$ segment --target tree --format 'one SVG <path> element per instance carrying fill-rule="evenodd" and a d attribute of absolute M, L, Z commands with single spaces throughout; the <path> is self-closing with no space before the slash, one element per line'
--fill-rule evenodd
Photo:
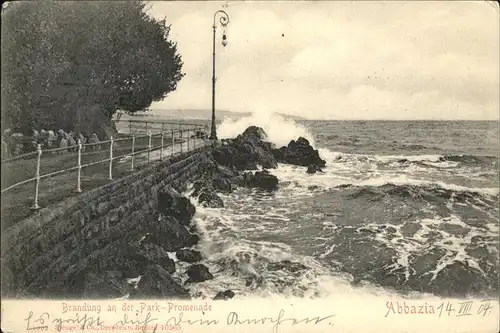
<path fill-rule="evenodd" d="M 145 4 L 140 1 L 61 1 L 45 0 L 34 2 L 15 2 L 2 11 L 2 82 L 1 86 L 2 102 L 2 130 L 9 128 L 27 133 L 34 129 L 59 129 L 79 131 L 88 134 L 97 132 L 100 137 L 110 135 L 113 131 L 111 119 L 116 110 L 121 109 L 131 113 L 146 110 L 151 103 L 162 99 L 176 89 L 178 81 L 185 75 L 181 72 L 183 64 L 175 43 L 169 40 L 170 27 L 165 20 L 159 21 L 149 16 L 145 10 Z"/>

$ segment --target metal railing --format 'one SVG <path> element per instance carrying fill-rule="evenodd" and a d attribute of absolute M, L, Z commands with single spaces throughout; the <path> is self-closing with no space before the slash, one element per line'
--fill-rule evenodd
<path fill-rule="evenodd" d="M 89 143 L 83 144 L 79 138 L 77 145 L 59 148 L 42 150 L 42 146 L 38 144 L 37 151 L 17 156 L 2 161 L 2 168 L 7 163 L 12 163 L 21 159 L 30 161 L 36 157 L 34 177 L 17 182 L 1 190 L 2 195 L 11 190 L 28 183 L 34 182 L 34 193 L 32 209 L 40 209 L 39 200 L 40 180 L 76 171 L 75 192 L 82 193 L 82 169 L 99 164 L 107 163 L 107 180 L 113 180 L 114 162 L 121 159 L 123 164 L 130 158 L 130 168 L 126 170 L 133 172 L 137 167 L 137 159 L 140 154 L 145 160 L 145 165 L 157 160 L 162 160 L 167 157 L 165 150 L 169 148 L 171 157 L 179 153 L 183 154 L 197 148 L 197 140 L 206 143 L 208 136 L 208 126 L 198 124 L 190 124 L 182 123 L 183 129 L 170 129 L 167 133 L 164 129 L 165 125 L 163 125 L 160 133 L 153 134 L 151 126 L 146 135 L 135 135 L 141 131 L 134 132 L 130 129 L 130 135 L 124 138 L 116 139 L 112 137 L 108 140 L 95 143 Z M 68 152 L 74 153 L 76 160 L 74 166 L 42 174 L 42 156 L 56 155 Z M 102 154 L 108 150 L 107 158 L 94 160 L 93 156 Z M 82 158 L 91 158 L 90 162 L 82 164 Z M 141 140 L 147 142 L 141 145 L 137 142 Z M 153 152 L 159 151 L 158 156 L 153 156 Z M 168 144 L 164 143 L 167 138 L 169 140 Z M 152 142 L 156 140 L 156 146 Z M 52 160 L 58 158 L 52 156 Z M 102 173 L 103 170 L 96 171 Z"/>

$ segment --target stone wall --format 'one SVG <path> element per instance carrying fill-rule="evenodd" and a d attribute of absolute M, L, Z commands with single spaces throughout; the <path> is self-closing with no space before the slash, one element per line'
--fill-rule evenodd
<path fill-rule="evenodd" d="M 198 178 L 200 165 L 204 160 L 206 147 L 153 165 L 134 174 L 52 206 L 42 209 L 29 218 L 6 230 L 2 236 L 2 295 L 20 297 L 32 295 L 43 295 L 38 289 L 51 285 L 55 288 L 59 285 L 64 284 L 63 277 L 83 260 L 116 240 L 124 238 L 133 228 L 140 228 L 141 222 L 158 218 L 158 192 L 166 186 L 182 191 L 189 182 L 193 182 Z M 55 280 L 62 280 L 57 283 L 51 283 Z"/>

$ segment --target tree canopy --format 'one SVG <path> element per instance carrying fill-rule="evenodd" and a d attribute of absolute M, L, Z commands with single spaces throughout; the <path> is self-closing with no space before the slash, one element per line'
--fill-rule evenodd
<path fill-rule="evenodd" d="M 101 136 L 110 134 L 112 115 L 119 109 L 132 113 L 144 110 L 153 102 L 165 98 L 168 93 L 175 90 L 178 82 L 183 76 L 181 58 L 177 51 L 176 44 L 169 39 L 170 26 L 163 20 L 154 19 L 146 13 L 145 3 L 138 1 L 61 1 L 46 0 L 40 1 L 14 2 L 2 11 L 1 85 L 2 111 L 2 131 L 7 128 L 29 133 L 32 129 L 59 129 L 79 131 L 85 133 L 97 132 Z"/>

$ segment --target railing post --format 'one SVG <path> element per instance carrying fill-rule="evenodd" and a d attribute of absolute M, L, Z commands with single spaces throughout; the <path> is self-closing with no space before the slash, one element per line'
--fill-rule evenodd
<path fill-rule="evenodd" d="M 134 151 L 135 153 L 135 135 L 132 135 L 132 144 L 131 161 L 131 171 L 135 170 L 134 169 L 134 160 L 135 156 Z"/>
<path fill-rule="evenodd" d="M 132 133 L 132 122 L 133 121 L 129 120 L 129 130 L 130 136 Z"/>
<path fill-rule="evenodd" d="M 40 177 L 40 162 L 42 153 L 41 144 L 37 144 L 37 153 L 38 151 L 37 159 L 37 163 L 35 177 L 36 177 L 35 186 L 35 190 L 34 203 L 32 207 L 31 208 L 32 210 L 36 210 L 40 208 L 38 204 L 39 187 Z"/>
<path fill-rule="evenodd" d="M 164 141 L 164 134 L 163 129 L 162 127 L 161 138 L 161 144 L 160 157 L 160 161 L 162 161 L 163 157 Z"/>
<path fill-rule="evenodd" d="M 81 139 L 78 139 L 78 155 L 77 164 L 78 168 L 77 179 L 77 186 L 76 191 L 77 193 L 81 193 L 82 192 L 81 187 L 81 158 L 82 146 Z"/>
<path fill-rule="evenodd" d="M 110 140 L 109 157 L 110 158 L 109 165 L 109 180 L 112 180 L 112 173 L 113 155 L 113 138 L 111 135 Z"/>
<path fill-rule="evenodd" d="M 174 155 L 175 142 L 174 131 L 172 128 L 171 133 L 171 142 L 172 140 L 171 148 L 172 146 L 171 151 L 171 157 L 175 156 Z"/>
<path fill-rule="evenodd" d="M 194 136 L 193 145 L 193 149 L 196 150 L 197 133 L 198 132 L 197 130 L 197 126 L 194 131 Z"/>
<path fill-rule="evenodd" d="M 146 121 L 146 133 L 150 132 L 148 130 L 148 121 Z"/>
<path fill-rule="evenodd" d="M 187 130 L 187 152 L 191 151 L 190 150 L 190 130 Z"/>
<path fill-rule="evenodd" d="M 183 144 L 182 139 L 183 141 L 183 132 L 184 131 L 180 130 L 180 152 L 181 156 L 183 152 L 182 146 Z"/>
<path fill-rule="evenodd" d="M 148 145 L 148 163 L 150 163 L 150 154 L 152 147 L 152 134 L 150 131 L 148 134 L 149 138 Z"/>

